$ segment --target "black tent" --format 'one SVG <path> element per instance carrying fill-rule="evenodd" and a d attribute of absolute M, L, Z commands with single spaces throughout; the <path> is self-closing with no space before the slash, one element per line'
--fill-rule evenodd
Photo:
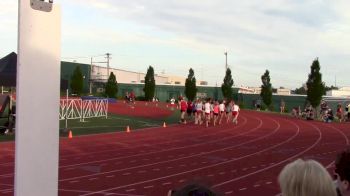
<path fill-rule="evenodd" d="M 16 87 L 16 83 L 17 65 L 17 54 L 14 52 L 13 52 L 8 55 L 0 59 L 0 86 L 12 87 Z M 66 80 L 61 79 L 61 85 L 60 83 L 61 89 L 62 90 L 64 90 L 68 88 L 68 81 Z"/>
<path fill-rule="evenodd" d="M 17 64 L 17 54 L 13 52 L 8 55 L 0 59 L 0 86 L 14 87 L 16 86 L 16 82 Z"/>

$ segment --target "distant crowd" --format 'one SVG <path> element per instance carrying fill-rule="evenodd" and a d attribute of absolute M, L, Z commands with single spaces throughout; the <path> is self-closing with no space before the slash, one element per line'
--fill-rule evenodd
<path fill-rule="evenodd" d="M 337 106 L 336 113 L 333 112 L 332 108 L 328 106 L 327 102 L 323 101 L 322 101 L 320 106 L 320 110 L 319 115 L 320 119 L 325 122 L 332 122 L 337 119 L 340 122 L 350 121 L 350 103 L 345 107 L 345 111 L 341 103 L 340 102 Z M 302 118 L 308 120 L 314 120 L 316 117 L 316 112 L 314 108 L 310 105 L 309 105 L 302 111 L 300 107 L 296 107 L 292 109 L 292 116 L 298 118 Z"/>

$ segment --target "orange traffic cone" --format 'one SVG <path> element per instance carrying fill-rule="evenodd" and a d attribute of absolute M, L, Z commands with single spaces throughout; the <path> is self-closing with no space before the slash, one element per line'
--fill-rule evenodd
<path fill-rule="evenodd" d="M 71 139 L 73 138 L 72 132 L 73 131 L 69 130 L 68 138 Z"/>
<path fill-rule="evenodd" d="M 130 128 L 131 127 L 127 126 L 126 131 L 128 133 L 130 133 Z"/>
<path fill-rule="evenodd" d="M 167 127 L 165 121 L 163 124 L 163 128 L 166 128 Z"/>

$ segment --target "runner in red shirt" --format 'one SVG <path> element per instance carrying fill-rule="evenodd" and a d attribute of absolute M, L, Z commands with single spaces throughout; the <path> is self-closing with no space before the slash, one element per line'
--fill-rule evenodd
<path fill-rule="evenodd" d="M 181 116 L 180 123 L 186 124 L 185 115 L 187 110 L 187 106 L 188 107 L 186 102 L 183 98 L 183 97 L 180 96 L 179 99 L 179 109 L 180 107 Z"/>

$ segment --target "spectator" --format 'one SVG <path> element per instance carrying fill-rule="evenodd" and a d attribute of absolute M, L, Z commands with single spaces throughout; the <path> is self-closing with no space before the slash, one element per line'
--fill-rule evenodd
<path fill-rule="evenodd" d="M 348 103 L 348 105 L 346 107 L 347 116 L 347 120 L 350 121 L 350 103 Z"/>
<path fill-rule="evenodd" d="M 256 102 L 256 110 L 259 111 L 260 111 L 261 107 L 261 101 L 259 98 Z"/>
<path fill-rule="evenodd" d="M 295 107 L 293 108 L 291 113 L 292 117 L 299 118 L 300 114 L 300 109 L 299 111 L 300 107 Z"/>
<path fill-rule="evenodd" d="M 319 163 L 313 160 L 308 160 L 306 161 L 299 159 L 285 166 L 281 172 L 278 179 L 283 196 L 337 196 L 336 189 L 332 181 L 331 177 L 325 168 Z"/>
<path fill-rule="evenodd" d="M 337 188 L 339 192 L 339 195 L 344 196 L 350 196 L 350 149 L 344 151 L 339 154 L 338 155 L 335 162 L 335 169 L 334 173 L 335 175 Z"/>
<path fill-rule="evenodd" d="M 284 113 L 285 111 L 285 103 L 283 99 L 281 99 L 280 108 L 280 113 Z"/>
<path fill-rule="evenodd" d="M 199 185 L 195 184 L 191 184 L 184 187 L 179 190 L 171 190 L 168 192 L 168 196 L 216 196 L 217 194 L 212 191 L 204 186 Z"/>

